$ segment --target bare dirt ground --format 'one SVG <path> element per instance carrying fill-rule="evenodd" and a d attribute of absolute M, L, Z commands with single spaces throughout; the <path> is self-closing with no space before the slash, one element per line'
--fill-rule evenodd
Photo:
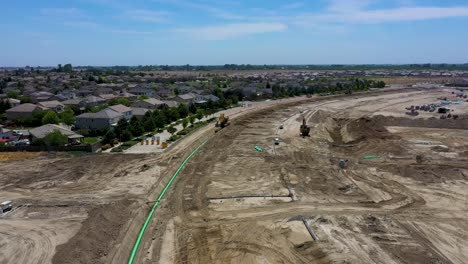
<path fill-rule="evenodd" d="M 461 263 L 465 263 L 468 256 L 468 122 L 465 116 L 457 120 L 439 120 L 436 113 L 416 117 L 402 116 L 408 104 L 429 103 L 444 94 L 449 94 L 449 90 L 431 90 L 329 99 L 259 111 L 237 119 L 231 126 L 220 132 L 206 144 L 184 170 L 170 195 L 167 207 L 157 213 L 158 228 L 151 229 L 139 255 L 139 263 Z M 311 138 L 301 138 L 298 129 L 303 115 L 312 127 Z M 348 166 L 342 171 L 338 166 L 339 159 L 348 159 Z M 276 148 L 272 142 L 277 135 L 282 142 Z M 374 159 L 363 159 L 367 154 L 381 157 Z M 265 152 L 257 152 L 254 146 L 261 146 Z M 460 115 L 466 109 L 459 108 Z M 425 126 L 432 121 L 437 124 Z M 284 129 L 277 128 L 284 123 Z"/>
<path fill-rule="evenodd" d="M 76 157 L 45 155 L 23 159 L 5 158 L 0 163 L 0 200 L 14 200 L 19 207 L 0 218 L 0 263 L 126 263 L 145 217 L 165 184 L 186 155 L 203 141 L 209 141 L 193 158 L 175 181 L 152 220 L 138 252 L 136 263 L 465 263 L 468 256 L 468 122 L 464 115 L 458 120 L 440 120 L 435 113 L 425 113 L 417 117 L 404 116 L 404 107 L 414 104 L 431 103 L 438 97 L 451 94 L 449 90 L 428 90 L 396 91 L 391 92 L 327 98 L 317 98 L 238 115 L 229 127 L 215 134 L 213 126 L 202 128 L 161 154 L 101 154 Z M 311 138 L 299 137 L 299 126 L 304 115 L 312 129 Z M 338 168 L 338 159 L 349 159 L 348 166 L 343 170 Z M 466 104 L 453 109 L 461 115 L 466 113 Z M 379 159 L 365 160 L 364 155 L 379 155 Z M 282 139 L 279 146 L 272 145 L 275 137 Z M 257 145 L 263 148 L 263 153 L 253 149 Z"/>

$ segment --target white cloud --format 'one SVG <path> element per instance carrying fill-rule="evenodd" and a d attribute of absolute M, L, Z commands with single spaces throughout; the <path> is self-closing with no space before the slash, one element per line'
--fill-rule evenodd
<path fill-rule="evenodd" d="M 147 10 L 138 9 L 134 10 L 126 11 L 124 15 L 129 18 L 134 20 L 148 22 L 167 22 L 168 20 L 169 12 L 163 11 L 153 11 Z"/>
<path fill-rule="evenodd" d="M 39 11 L 41 15 L 50 16 L 74 16 L 79 15 L 81 14 L 81 10 L 76 8 L 43 8 L 39 10 Z"/>
<path fill-rule="evenodd" d="M 67 26 L 79 28 L 86 29 L 96 29 L 100 27 L 100 25 L 96 23 L 92 22 L 84 21 L 73 21 L 69 22 L 64 22 L 64 25 Z"/>
<path fill-rule="evenodd" d="M 447 18 L 460 17 L 468 17 L 468 6 L 450 7 L 403 7 L 387 9 L 365 9 L 364 7 L 370 4 L 369 0 L 366 4 L 362 3 L 360 7 L 347 8 L 348 4 L 341 0 L 334 0 L 327 13 L 307 13 L 298 15 L 289 19 L 291 23 L 299 25 L 315 25 L 324 23 L 333 24 L 352 24 L 365 23 L 363 24 L 411 21 L 426 20 Z"/>
<path fill-rule="evenodd" d="M 176 29 L 175 32 L 180 33 L 185 33 L 190 35 L 196 38 L 208 40 L 221 40 L 243 36 L 247 35 L 267 33 L 278 32 L 283 32 L 287 30 L 287 25 L 282 23 L 239 23 L 237 24 L 229 24 L 223 25 L 202 27 L 194 28 Z"/>

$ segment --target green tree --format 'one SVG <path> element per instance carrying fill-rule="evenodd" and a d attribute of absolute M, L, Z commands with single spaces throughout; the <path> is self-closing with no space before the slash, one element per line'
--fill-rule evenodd
<path fill-rule="evenodd" d="M 187 119 L 183 119 L 182 124 L 184 130 L 188 125 L 189 121 Z"/>
<path fill-rule="evenodd" d="M 168 112 L 168 116 L 167 116 L 170 122 L 175 121 L 179 119 L 180 117 L 178 109 L 175 107 L 171 107 Z"/>
<path fill-rule="evenodd" d="M 99 76 L 97 82 L 99 84 L 105 83 L 106 81 L 103 76 Z"/>
<path fill-rule="evenodd" d="M 42 119 L 42 123 L 43 125 L 48 124 L 57 124 L 61 121 L 60 120 L 57 114 L 53 111 L 48 111 L 44 116 Z"/>
<path fill-rule="evenodd" d="M 154 111 L 152 115 L 152 119 L 154 122 L 156 128 L 164 128 L 164 127 L 166 123 L 166 118 L 163 112 L 161 111 Z"/>
<path fill-rule="evenodd" d="M 154 118 L 149 118 L 145 119 L 145 120 L 143 124 L 145 131 L 150 132 L 154 131 L 156 127 L 156 125 L 153 119 Z"/>
<path fill-rule="evenodd" d="M 65 64 L 63 67 L 63 71 L 67 73 L 71 73 L 73 70 L 73 68 L 71 64 Z"/>
<path fill-rule="evenodd" d="M 117 138 L 117 137 L 114 131 L 113 130 L 109 130 L 105 135 L 103 141 L 104 144 L 109 144 L 113 142 L 113 140 Z"/>
<path fill-rule="evenodd" d="M 18 99 L 19 97 L 19 93 L 15 91 L 9 91 L 7 94 L 8 98 Z"/>
<path fill-rule="evenodd" d="M 198 109 L 195 116 L 197 116 L 195 117 L 199 120 L 203 119 L 204 115 L 205 115 L 205 111 L 202 109 Z"/>
<path fill-rule="evenodd" d="M 62 72 L 63 71 L 62 64 L 58 64 L 57 70 L 58 72 Z"/>
<path fill-rule="evenodd" d="M 121 134 L 121 141 L 124 142 L 128 141 L 132 139 L 132 133 L 128 130 L 123 130 Z"/>
<path fill-rule="evenodd" d="M 188 116 L 189 112 L 189 109 L 187 105 L 185 104 L 180 103 L 177 107 L 177 112 L 178 110 L 179 116 L 180 118 L 184 118 Z"/>
<path fill-rule="evenodd" d="M 174 93 L 177 97 L 180 93 L 180 92 L 178 88 L 176 88 L 174 89 Z"/>
<path fill-rule="evenodd" d="M 68 142 L 68 138 L 67 136 L 62 134 L 59 130 L 53 130 L 55 131 L 51 132 L 45 136 L 44 141 L 47 146 L 62 146 L 67 144 Z"/>
<path fill-rule="evenodd" d="M 137 122 L 131 123 L 130 129 L 130 133 L 131 132 L 133 136 L 141 136 L 145 131 L 144 127 L 141 121 L 139 120 L 135 121 Z"/>
<path fill-rule="evenodd" d="M 144 100 L 149 99 L 149 97 L 145 95 L 142 95 L 138 97 L 138 100 Z"/>
<path fill-rule="evenodd" d="M 110 106 L 121 104 L 127 106 L 129 105 L 129 100 L 126 98 L 114 98 L 110 100 L 109 103 Z"/>
<path fill-rule="evenodd" d="M 30 97 L 26 96 L 20 96 L 19 99 L 21 103 L 21 104 L 28 103 L 32 103 L 32 99 Z"/>
<path fill-rule="evenodd" d="M 196 118 L 196 116 L 195 115 L 191 115 L 189 118 L 190 124 L 193 126 L 195 122 Z"/>
<path fill-rule="evenodd" d="M 60 114 L 60 116 L 61 122 L 69 126 L 73 125 L 75 122 L 75 118 L 73 110 L 70 108 L 65 108 L 65 111 Z"/>

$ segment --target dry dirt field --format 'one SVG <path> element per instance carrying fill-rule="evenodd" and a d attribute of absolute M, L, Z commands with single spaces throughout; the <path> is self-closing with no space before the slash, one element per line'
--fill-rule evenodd
<path fill-rule="evenodd" d="M 423 113 L 416 117 L 406 116 L 404 107 L 438 102 L 437 97 L 451 96 L 451 90 L 395 90 L 384 93 L 310 99 L 241 115 L 227 128 L 215 134 L 212 127 L 199 130 L 165 153 L 157 155 L 100 154 L 77 157 L 52 157 L 44 155 L 31 159 L 0 162 L 0 199 L 14 201 L 20 207 L 0 218 L 0 263 L 126 263 L 137 235 L 151 206 L 169 178 L 187 154 L 202 142 L 209 140 L 186 166 L 172 186 L 152 220 L 143 239 L 135 263 L 370 263 L 466 263 L 468 256 L 468 103 L 452 107 L 461 117 L 457 120 L 440 120 L 437 113 Z M 303 116 L 312 128 L 310 137 L 303 138 L 298 135 Z M 346 169 L 338 168 L 339 159 L 348 159 Z M 272 144 L 276 136 L 282 140 L 279 146 Z M 363 159 L 368 155 L 380 156 L 375 159 Z M 256 151 L 255 146 L 263 147 L 263 152 Z"/>

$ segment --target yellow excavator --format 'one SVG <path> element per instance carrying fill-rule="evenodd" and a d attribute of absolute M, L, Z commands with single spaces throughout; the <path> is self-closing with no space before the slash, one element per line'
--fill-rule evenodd
<path fill-rule="evenodd" d="M 303 122 L 301 126 L 300 127 L 301 136 L 304 137 L 308 137 L 310 132 L 311 127 L 307 126 L 305 118 L 303 118 Z"/>
<path fill-rule="evenodd" d="M 230 124 L 229 121 L 229 117 L 227 117 L 223 114 L 220 114 L 220 115 L 216 123 L 215 127 L 218 128 L 215 132 L 217 132 L 222 129 L 226 127 Z"/>

